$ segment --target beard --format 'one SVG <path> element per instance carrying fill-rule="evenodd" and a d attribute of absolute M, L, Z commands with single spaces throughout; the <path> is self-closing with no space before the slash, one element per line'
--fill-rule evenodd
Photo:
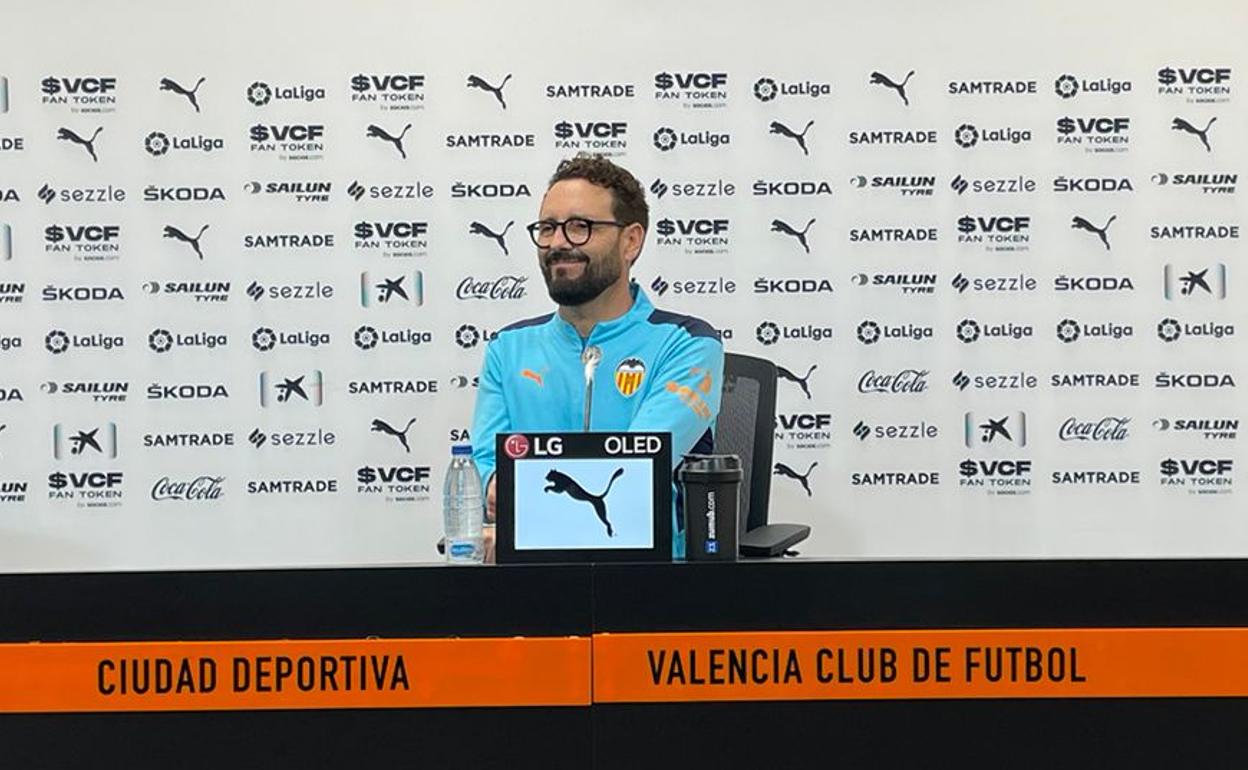
<path fill-rule="evenodd" d="M 579 306 L 598 297 L 605 290 L 618 281 L 623 269 L 623 260 L 616 249 L 592 261 L 579 249 L 550 251 L 541 258 L 541 270 L 551 299 L 561 306 Z M 573 278 L 556 275 L 552 267 L 552 260 L 580 260 L 584 265 L 578 277 Z"/>

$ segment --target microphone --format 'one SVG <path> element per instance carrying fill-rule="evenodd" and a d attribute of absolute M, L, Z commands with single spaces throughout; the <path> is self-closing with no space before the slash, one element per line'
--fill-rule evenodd
<path fill-rule="evenodd" d="M 602 357 L 601 348 L 595 345 L 585 347 L 581 355 L 581 361 L 584 367 L 585 389 L 585 403 L 583 429 L 587 433 L 590 428 L 590 422 L 592 398 L 592 390 L 595 371 Z"/>

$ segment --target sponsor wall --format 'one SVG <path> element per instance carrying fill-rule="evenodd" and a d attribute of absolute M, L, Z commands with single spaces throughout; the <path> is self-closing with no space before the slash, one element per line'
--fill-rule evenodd
<path fill-rule="evenodd" d="M 605 152 L 634 171 L 648 189 L 653 224 L 636 276 L 658 305 L 710 320 L 730 350 L 768 357 L 780 367 L 772 517 L 813 525 L 805 555 L 880 557 L 1245 555 L 1240 425 L 1244 404 L 1241 191 L 1245 136 L 1243 6 L 1209 0 L 1166 12 L 1123 2 L 986 9 L 979 3 L 846 5 L 785 2 L 739 9 L 711 2 L 594 7 L 556 3 L 225 3 L 207 7 L 142 1 L 123 4 L 44 3 L 8 17 L 0 73 L 0 569 L 25 570 L 391 563 L 434 560 L 448 443 L 466 439 L 483 345 L 500 326 L 550 309 L 526 232 L 555 162 L 580 150 Z"/>

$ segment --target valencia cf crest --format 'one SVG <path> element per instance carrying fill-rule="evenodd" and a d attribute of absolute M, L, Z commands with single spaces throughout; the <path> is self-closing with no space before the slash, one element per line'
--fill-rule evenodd
<path fill-rule="evenodd" d="M 625 397 L 631 397 L 640 387 L 644 380 L 647 365 L 640 359 L 633 356 L 622 361 L 617 367 L 615 373 L 615 383 L 619 392 Z"/>

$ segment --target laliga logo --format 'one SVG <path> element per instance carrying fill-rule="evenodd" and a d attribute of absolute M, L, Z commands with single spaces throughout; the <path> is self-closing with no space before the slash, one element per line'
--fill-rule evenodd
<path fill-rule="evenodd" d="M 1062 99 L 1069 99 L 1074 97 L 1078 93 L 1079 89 L 1078 81 L 1073 75 L 1067 74 L 1062 74 L 1055 82 L 1055 91 Z"/>
<path fill-rule="evenodd" d="M 969 148 L 975 146 L 979 140 L 979 133 L 976 127 L 970 124 L 961 124 L 956 130 L 954 136 L 957 145 L 963 148 Z"/>
<path fill-rule="evenodd" d="M 504 450 L 509 457 L 513 459 L 519 459 L 527 456 L 530 448 L 528 440 L 525 436 L 518 434 L 512 434 L 505 439 L 504 444 Z"/>

